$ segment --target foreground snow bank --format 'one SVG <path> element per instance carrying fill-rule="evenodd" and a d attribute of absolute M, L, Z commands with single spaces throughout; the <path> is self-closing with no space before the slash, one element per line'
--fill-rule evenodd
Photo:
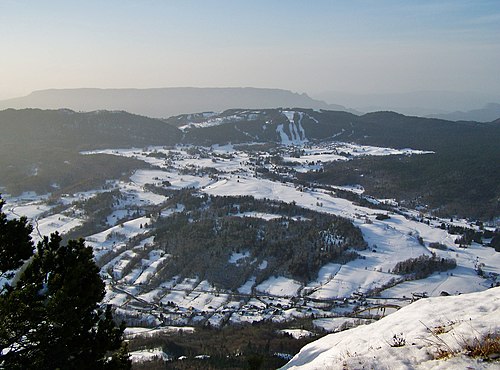
<path fill-rule="evenodd" d="M 372 324 L 329 335 L 305 346 L 283 369 L 443 369 L 453 368 L 458 369 L 472 368 L 477 369 L 498 369 L 500 358 L 493 362 L 486 362 L 466 356 L 463 349 L 466 345 L 484 337 L 488 334 L 500 334 L 500 287 L 476 293 L 445 297 L 437 297 L 420 300 Z"/>

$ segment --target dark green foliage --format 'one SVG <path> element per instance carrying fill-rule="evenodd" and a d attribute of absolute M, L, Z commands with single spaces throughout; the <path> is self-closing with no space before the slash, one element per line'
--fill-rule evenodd
<path fill-rule="evenodd" d="M 460 237 L 455 240 L 455 243 L 463 246 L 467 245 L 471 245 L 473 241 L 477 243 L 482 243 L 483 231 L 477 231 L 473 229 L 462 227 L 461 226 L 447 225 L 447 229 L 449 234 L 456 235 L 460 235 Z"/>
<path fill-rule="evenodd" d="M 107 220 L 107 216 L 112 213 L 113 207 L 123 197 L 119 190 L 113 190 L 95 194 L 97 195 L 83 201 L 79 201 L 75 203 L 75 207 L 80 208 L 84 211 L 87 216 L 83 224 L 71 230 L 64 236 L 63 241 L 67 241 L 71 239 L 78 239 L 87 235 L 91 235 L 100 232 L 108 227 L 106 222 Z"/>
<path fill-rule="evenodd" d="M 8 109 L 0 112 L 0 123 L 5 139 L 1 142 L 24 138 L 31 143 L 37 145 L 44 143 L 49 144 L 55 144 L 59 147 L 64 147 L 69 149 L 73 147 L 77 150 L 104 149 L 122 147 L 141 147 L 145 145 L 167 145 L 177 143 L 181 136 L 181 131 L 169 124 L 159 120 L 123 112 L 102 111 L 85 113 L 66 110 L 51 110 L 29 109 L 18 110 Z"/>
<path fill-rule="evenodd" d="M 92 249 L 85 246 L 83 239 L 77 241 L 71 240 L 65 245 L 61 245 L 61 237 L 56 233 L 38 243 L 36 252 L 20 274 L 19 279 L 3 290 L 0 297 L 0 368 L 13 369 L 26 369 L 30 368 L 49 369 L 126 369 L 131 367 L 126 348 L 122 346 L 123 325 L 118 327 L 113 320 L 110 307 L 100 308 L 98 304 L 104 296 L 104 284 L 99 275 L 99 268 L 94 264 Z M 15 240 L 15 234 L 20 233 L 24 235 L 31 230 L 26 224 L 26 220 L 19 220 L 17 228 L 1 229 L 0 240 Z M 19 241 L 26 243 L 26 236 Z M 0 213 L 2 220 L 5 215 Z M 28 234 L 29 246 L 31 241 Z"/>
<path fill-rule="evenodd" d="M 302 320 L 298 322 L 289 322 L 285 325 L 268 322 L 257 323 L 250 325 L 233 325 L 218 329 L 200 327 L 193 333 L 176 333 L 134 338 L 130 342 L 130 350 L 161 347 L 165 353 L 172 357 L 173 361 L 164 362 L 160 360 L 154 363 L 147 363 L 141 366 L 134 364 L 134 368 L 141 369 L 226 369 L 249 369 L 251 364 L 260 364 L 260 369 L 276 369 L 286 364 L 287 360 L 275 355 L 279 353 L 293 356 L 305 345 L 320 337 L 314 336 L 296 339 L 288 335 L 281 335 L 278 330 L 292 327 L 303 328 L 314 331 L 313 327 L 309 320 Z M 211 357 L 203 360 L 193 358 L 201 354 L 207 355 Z M 187 356 L 185 360 L 176 360 L 181 356 Z"/>
<path fill-rule="evenodd" d="M 303 181 L 339 185 L 361 184 L 369 194 L 378 198 L 395 198 L 410 206 L 425 205 L 444 216 L 455 215 L 493 220 L 499 213 L 500 181 L 497 165 L 500 161 L 498 146 L 500 139 L 500 124 L 496 123 L 457 122 L 406 116 L 391 112 L 379 112 L 358 116 L 346 112 L 299 110 L 304 113 L 301 123 L 309 140 L 336 140 L 389 147 L 434 150 L 435 154 L 409 156 L 363 157 L 348 161 L 340 161 L 326 165 L 324 171 L 298 175 Z M 277 109 L 265 109 L 249 116 L 249 111 L 231 110 L 223 113 L 217 118 L 236 116 L 222 125 L 188 129 L 183 138 L 180 130 L 168 123 L 122 112 L 75 113 L 70 111 L 12 110 L 0 111 L 0 174 L 1 184 L 12 194 L 32 189 L 40 193 L 53 191 L 52 184 L 59 184 L 61 193 L 94 188 L 110 178 L 118 178 L 123 174 L 145 165 L 130 158 L 119 158 L 112 156 L 81 156 L 78 151 L 87 149 L 157 145 L 172 145 L 181 141 L 188 144 L 200 144 L 261 142 L 273 145 L 281 140 L 275 129 L 283 123 L 283 130 L 288 131 L 288 119 Z M 191 120 L 202 119 L 201 115 L 166 120 L 176 124 Z M 264 173 L 262 174 L 278 181 L 281 175 Z"/>
<path fill-rule="evenodd" d="M 145 166 L 143 162 L 132 159 L 105 155 L 80 155 L 80 151 L 86 150 L 173 144 L 180 140 L 181 132 L 171 125 L 157 120 L 122 112 L 102 112 L 81 113 L 65 110 L 47 110 L 31 109 L 17 110 L 9 109 L 0 112 L 0 185 L 6 187 L 9 193 L 16 194 L 26 191 L 36 191 L 40 193 L 58 191 L 51 186 L 57 183 L 61 192 L 69 193 L 74 191 L 94 189 L 103 184 L 106 180 L 120 178 L 123 173 Z"/>
<path fill-rule="evenodd" d="M 189 195 L 185 192 L 170 200 L 174 204 L 179 203 L 185 205 L 185 211 L 158 221 L 155 242 L 162 246 L 166 252 L 173 255 L 167 266 L 168 275 L 195 276 L 207 280 L 220 287 L 234 289 L 240 286 L 252 275 L 257 274 L 257 280 L 262 281 L 274 274 L 283 274 L 302 281 L 313 279 L 320 267 L 329 262 L 344 263 L 358 256 L 348 248 L 364 249 L 366 244 L 359 229 L 346 219 L 301 208 L 291 204 L 267 200 L 259 201 L 250 196 L 234 197 L 213 197 Z M 252 211 L 261 212 L 280 216 L 270 220 L 252 217 L 239 217 L 238 214 Z M 243 258 L 237 263 L 229 263 L 230 256 L 234 253 L 247 253 L 247 257 Z M 257 268 L 262 261 L 267 261 L 267 267 L 263 269 Z"/>
<path fill-rule="evenodd" d="M 495 249 L 495 251 L 500 252 L 500 233 L 496 233 L 496 234 L 492 239 L 489 245 Z"/>
<path fill-rule="evenodd" d="M 416 279 L 421 279 L 430 275 L 435 272 L 442 271 L 446 271 L 456 267 L 456 259 L 440 258 L 433 254 L 432 256 L 424 255 L 403 261 L 397 263 L 392 272 L 396 274 L 404 275 L 408 275 Z"/>
<path fill-rule="evenodd" d="M 93 190 L 102 186 L 109 180 L 120 179 L 125 175 L 130 174 L 134 169 L 146 167 L 145 163 L 136 159 L 114 156 L 103 154 L 83 155 L 73 150 L 69 150 L 57 145 L 24 146 L 15 146 L 11 144 L 6 144 L 0 150 L 0 184 L 5 187 L 9 193 L 15 195 L 27 191 L 34 191 L 40 194 L 51 192 L 55 194 L 73 193 L 80 191 Z"/>
<path fill-rule="evenodd" d="M 255 354 L 248 356 L 248 369 L 251 370 L 260 370 L 264 360 L 263 356 Z"/>
<path fill-rule="evenodd" d="M 16 269 L 22 265 L 23 261 L 29 258 L 33 253 L 33 244 L 30 235 L 32 228 L 28 223 L 26 217 L 22 217 L 18 219 L 7 220 L 6 216 L 2 211 L 2 207 L 5 205 L 3 200 L 0 196 L 0 276 L 7 271 Z"/>
<path fill-rule="evenodd" d="M 499 230 L 488 230 L 484 228 L 480 222 L 476 222 L 476 226 L 479 226 L 479 231 L 474 228 L 454 225 L 442 222 L 440 226 L 441 230 L 447 230 L 449 234 L 459 236 L 455 239 L 455 243 L 461 247 L 465 247 L 472 244 L 474 242 L 479 244 L 488 245 L 496 249 L 496 251 L 500 251 L 499 234 Z M 446 250 L 446 246 L 440 245 L 436 246 L 437 243 L 430 243 L 429 247 L 434 248 L 442 249 Z M 486 243 L 484 239 L 491 239 L 490 243 Z"/>
<path fill-rule="evenodd" d="M 447 246 L 438 242 L 432 242 L 430 243 L 429 244 L 429 248 L 437 249 L 442 250 L 446 250 L 448 249 Z"/>
<path fill-rule="evenodd" d="M 108 215 L 113 206 L 122 196 L 119 190 L 110 191 L 99 193 L 83 202 L 82 207 L 88 217 L 95 218 L 101 218 L 105 215 Z"/>
<path fill-rule="evenodd" d="M 314 181 L 327 184 L 340 185 L 361 184 L 367 193 L 378 198 L 396 198 L 410 206 L 425 205 L 437 210 L 437 215 L 446 216 L 456 215 L 486 219 L 492 219 L 500 213 L 500 173 L 497 165 L 500 161 L 500 152 L 497 145 L 500 140 L 500 125 L 468 122 L 456 122 L 405 116 L 389 112 L 381 112 L 368 114 L 361 117 L 351 116 L 352 127 L 348 127 L 344 116 L 349 113 L 323 112 L 316 117 L 327 126 L 327 117 L 339 133 L 343 129 L 344 133 L 335 139 L 353 141 L 362 144 L 401 148 L 409 147 L 414 149 L 433 150 L 434 154 L 407 156 L 361 157 L 348 161 L 333 162 L 325 166 L 324 171 L 299 175 L 302 180 Z"/>
<path fill-rule="evenodd" d="M 246 119 L 248 111 L 233 110 L 224 111 L 219 117 L 228 120 L 224 124 L 187 130 L 183 139 L 184 143 L 199 145 L 210 145 L 216 143 L 224 144 L 231 143 L 264 142 L 278 142 L 280 139 L 276 129 L 279 124 L 288 123 L 288 119 L 276 109 L 260 110 L 257 114 L 250 119 Z"/>
<path fill-rule="evenodd" d="M 304 113 L 301 123 L 308 138 L 322 141 L 331 139 L 388 147 L 433 150 L 434 154 L 406 156 L 368 157 L 357 158 L 352 161 L 339 161 L 327 165 L 324 171 L 298 175 L 300 179 L 335 185 L 361 184 L 370 195 L 380 198 L 395 198 L 411 206 L 426 204 L 438 211 L 439 215 L 456 215 L 488 219 L 494 218 L 499 212 L 500 179 L 496 165 L 500 160 L 498 145 L 500 138 L 500 126 L 496 123 L 457 122 L 406 116 L 391 112 L 379 112 L 358 116 L 346 112 L 332 111 L 299 110 Z M 184 139 L 189 143 L 201 144 L 252 141 L 279 141 L 276 131 L 278 124 L 284 124 L 283 129 L 288 130 L 288 119 L 277 110 L 265 110 L 257 120 L 230 122 L 223 125 L 191 130 Z M 265 172 L 265 176 L 275 180 L 280 178 L 277 174 Z M 226 114 L 238 114 L 237 110 Z"/>

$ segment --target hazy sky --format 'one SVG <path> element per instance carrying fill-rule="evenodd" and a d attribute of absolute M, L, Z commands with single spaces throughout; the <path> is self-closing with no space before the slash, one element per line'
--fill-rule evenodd
<path fill-rule="evenodd" d="M 329 90 L 355 92 L 404 92 L 422 90 L 472 91 L 500 94 L 500 0 L 400 0 L 344 0 L 226 0 L 118 0 L 46 1 L 0 0 L 0 99 L 24 95 L 36 89 L 82 87 L 107 87 L 240 86 L 273 87 L 311 93 Z"/>

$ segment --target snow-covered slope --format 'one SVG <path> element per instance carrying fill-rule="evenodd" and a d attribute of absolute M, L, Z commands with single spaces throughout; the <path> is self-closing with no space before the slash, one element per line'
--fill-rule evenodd
<path fill-rule="evenodd" d="M 466 294 L 458 296 L 436 297 L 420 300 L 372 324 L 329 335 L 305 346 L 283 369 L 454 369 L 498 369 L 500 364 L 499 360 L 486 362 L 481 359 L 467 356 L 466 345 L 473 345 L 490 333 L 499 336 L 500 326 L 500 288 L 493 288 L 483 292 Z"/>
<path fill-rule="evenodd" d="M 114 198 L 102 221 L 107 226 L 84 235 L 102 269 L 107 286 L 106 302 L 114 305 L 123 317 L 131 320 L 129 324 L 154 326 L 164 322 L 174 325 L 195 325 L 204 320 L 217 327 L 227 324 L 271 320 L 278 322 L 314 316 L 323 320 L 316 326 L 336 331 L 339 316 L 359 311 L 359 305 L 363 307 L 363 319 L 378 315 L 378 307 L 389 304 L 391 310 L 407 305 L 414 295 L 438 296 L 443 292 L 455 295 L 485 290 L 497 284 L 500 273 L 500 253 L 487 246 L 488 237 L 480 244 L 473 242 L 465 248 L 455 243 L 458 236 L 441 227 L 445 225 L 479 231 L 479 226 L 459 219 L 452 220 L 425 216 L 418 211 L 400 208 L 392 201 L 367 198 L 363 205 L 338 196 L 336 192 L 349 191 L 362 197 L 364 190 L 360 186 L 327 188 L 295 184 L 294 172 L 318 171 L 330 161 L 347 161 L 360 156 L 417 155 L 426 153 L 422 151 L 357 145 L 352 143 L 333 142 L 329 143 L 309 143 L 298 150 L 292 146 L 282 146 L 280 165 L 272 163 L 268 152 L 238 149 L 232 145 L 208 147 L 180 146 L 103 150 L 98 153 L 132 158 L 146 162 L 145 168 L 138 170 L 128 179 L 109 183 L 107 189 L 63 195 L 57 208 L 47 203 L 47 198 L 28 194 L 15 198 L 6 198 L 10 217 L 28 216 L 36 227 L 32 237 L 37 241 L 41 235 L 57 230 L 67 232 L 85 222 L 89 216 L 83 206 L 89 200 L 98 204 L 101 195 Z M 299 281 L 278 273 L 273 277 L 262 279 L 262 273 L 273 263 L 268 257 L 255 261 L 249 250 L 243 249 L 228 256 L 228 267 L 233 268 L 232 278 L 247 271 L 244 267 L 248 261 L 254 271 L 237 287 L 238 299 L 233 299 L 233 292 L 213 290 L 212 281 L 198 278 L 199 273 L 166 278 L 164 272 L 172 256 L 161 243 L 155 242 L 157 217 L 166 218 L 185 209 L 185 204 L 172 202 L 173 192 L 186 187 L 195 188 L 200 196 L 250 196 L 291 203 L 309 210 L 348 218 L 361 231 L 368 248 L 356 252 L 360 257 L 346 263 L 326 263 L 307 281 Z M 455 260 L 458 266 L 452 270 L 437 272 L 421 280 L 409 279 L 393 271 L 396 264 L 423 255 Z M 279 213 L 249 210 L 233 215 L 271 220 L 282 217 Z M 278 181 L 269 176 L 265 177 L 256 169 L 263 169 L 272 174 L 289 174 Z M 152 208 L 157 216 L 151 214 Z"/>

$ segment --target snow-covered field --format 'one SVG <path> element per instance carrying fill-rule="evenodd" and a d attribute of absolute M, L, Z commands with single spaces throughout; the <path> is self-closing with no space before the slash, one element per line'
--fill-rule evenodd
<path fill-rule="evenodd" d="M 136 171 L 129 180 L 109 184 L 114 189 L 118 189 L 123 196 L 114 206 L 106 220 L 108 227 L 103 231 L 86 236 L 87 244 L 93 247 L 107 285 L 105 301 L 151 325 L 164 321 L 182 324 L 208 322 L 215 327 L 224 323 L 254 322 L 267 319 L 278 321 L 314 316 L 330 321 L 356 309 L 363 299 L 358 298 L 382 287 L 389 287 L 380 293 L 384 300 L 401 299 L 399 306 L 405 306 L 414 293 L 437 296 L 444 292 L 455 294 L 483 291 L 495 284 L 500 272 L 500 254 L 493 249 L 474 243 L 464 250 L 455 244 L 455 236 L 440 228 L 441 219 L 426 223 L 411 219 L 412 211 L 398 213 L 360 206 L 335 195 L 335 190 L 297 187 L 291 182 L 280 182 L 262 178 L 256 171 L 256 154 L 237 150 L 229 145 L 209 148 L 178 147 L 174 149 L 159 147 L 141 149 L 105 150 L 98 153 L 137 158 L 154 167 Z M 148 191 L 147 184 L 170 189 L 193 187 L 202 193 L 213 195 L 250 195 L 256 198 L 280 200 L 320 212 L 333 214 L 351 219 L 361 230 L 369 248 L 358 253 L 363 257 L 342 265 L 330 263 L 322 267 L 317 277 L 305 285 L 288 277 L 275 276 L 257 284 L 254 275 L 235 292 L 219 291 L 196 276 L 177 278 L 162 282 L 149 290 L 148 285 L 170 256 L 154 245 L 154 230 L 148 227 L 154 221 L 151 216 L 137 211 L 149 206 L 161 207 L 160 216 L 165 217 L 183 210 L 183 204 L 165 206 L 168 197 Z M 282 138 L 290 147 L 283 148 L 283 159 L 297 172 L 320 168 L 324 163 L 358 156 L 403 154 L 422 155 L 430 152 L 371 147 L 336 142 L 319 146 L 310 145 L 302 134 L 300 114 L 296 122 L 293 111 L 286 111 L 293 137 Z M 82 224 L 87 216 L 73 203 L 87 199 L 104 190 L 65 195 L 59 203 L 68 206 L 64 211 L 53 212 L 46 198 L 28 194 L 15 198 L 6 198 L 9 218 L 25 214 L 38 226 L 32 233 L 36 241 L 41 235 L 56 231 L 65 233 Z M 434 253 L 441 258 L 454 258 L 457 262 L 457 269 L 431 275 L 425 279 L 401 282 L 399 276 L 391 272 L 397 262 Z M 267 213 L 247 212 L 236 215 L 242 217 L 257 217 L 269 220 L 280 216 Z M 231 256 L 229 262 L 237 266 L 249 255 L 242 251 Z M 277 167 L 266 160 L 269 154 L 261 153 L 259 159 L 271 173 Z M 338 323 L 325 321 L 317 325 L 327 330 L 336 330 Z M 354 184 L 343 189 L 362 195 L 363 189 Z M 433 241 L 448 248 L 443 250 L 428 248 Z M 468 225 L 465 220 L 454 220 L 453 225 Z M 382 213 L 390 217 L 382 221 L 375 218 Z M 301 144 L 301 153 L 297 158 L 295 146 Z M 258 268 L 265 269 L 268 263 L 264 260 Z M 483 276 L 478 275 L 477 266 L 482 267 Z"/>
<path fill-rule="evenodd" d="M 164 361 L 167 361 L 171 359 L 161 348 L 153 348 L 149 349 L 133 351 L 129 353 L 132 363 L 142 363 L 160 359 Z"/>

